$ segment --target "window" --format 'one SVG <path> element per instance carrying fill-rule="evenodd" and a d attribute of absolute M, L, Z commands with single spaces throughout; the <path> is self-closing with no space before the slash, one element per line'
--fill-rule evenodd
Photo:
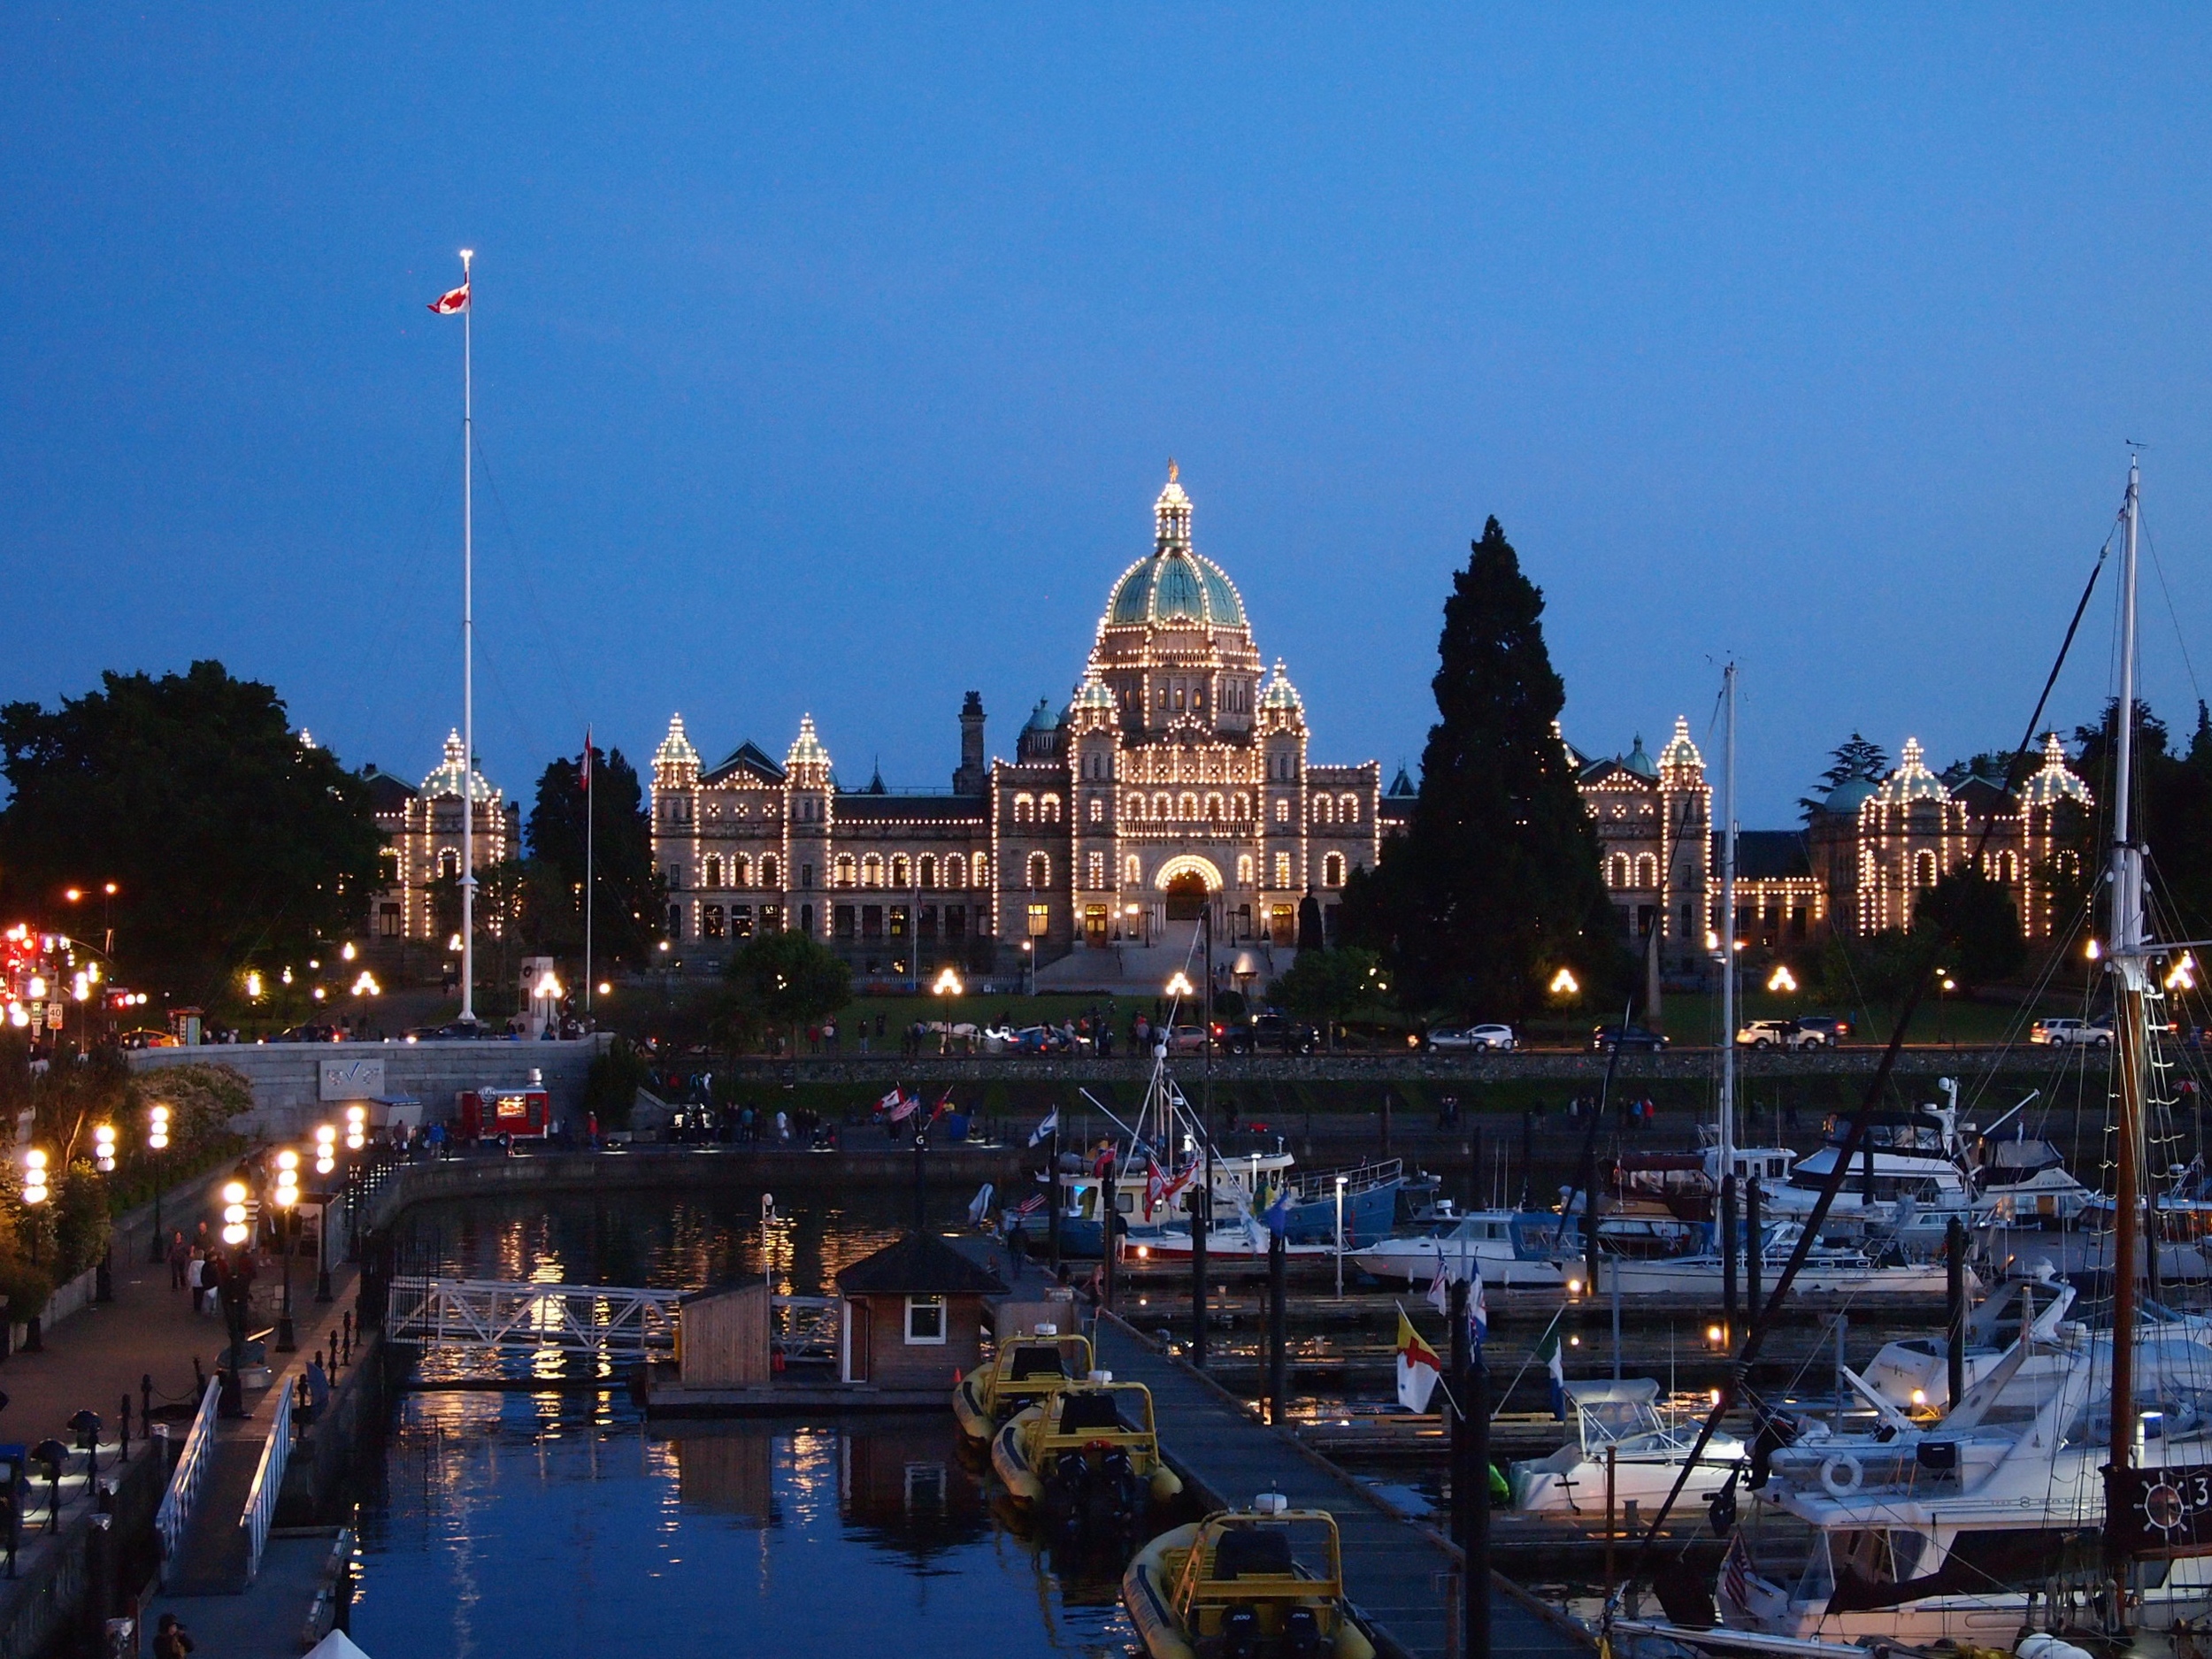
<path fill-rule="evenodd" d="M 780 861 L 774 855 L 763 856 L 760 867 L 760 885 L 764 887 L 772 889 L 780 886 Z"/>
<path fill-rule="evenodd" d="M 668 906 L 667 926 L 667 936 L 672 941 L 680 941 L 683 935 L 683 906 L 677 903 Z"/>
<path fill-rule="evenodd" d="M 855 937 L 856 925 L 856 908 L 849 904 L 837 904 L 833 910 L 833 923 L 834 936 L 844 941 Z"/>
<path fill-rule="evenodd" d="M 752 907 L 749 904 L 734 904 L 730 907 L 730 935 L 734 941 L 751 938 L 753 931 Z"/>
<path fill-rule="evenodd" d="M 945 887 L 956 891 L 966 886 L 966 872 L 965 860 L 956 854 L 947 858 Z"/>
<path fill-rule="evenodd" d="M 1105 810 L 1104 800 L 1101 795 L 1094 795 L 1089 797 L 1087 804 L 1087 814 L 1089 824 L 1095 826 L 1101 825 L 1104 822 Z"/>
<path fill-rule="evenodd" d="M 1125 857 L 1124 870 L 1124 880 L 1126 885 L 1135 887 L 1141 885 L 1141 867 L 1140 859 L 1134 854 Z"/>
<path fill-rule="evenodd" d="M 1086 888 L 1089 890 L 1098 890 L 1105 887 L 1105 854 L 1099 852 L 1093 852 L 1087 855 Z"/>
<path fill-rule="evenodd" d="M 1234 795 L 1233 805 L 1233 815 L 1234 819 L 1240 822 L 1251 818 L 1251 798 L 1247 793 L 1240 792 Z"/>
<path fill-rule="evenodd" d="M 710 889 L 718 889 L 722 884 L 722 859 L 718 856 L 709 856 L 705 861 L 705 872 L 704 886 Z"/>
<path fill-rule="evenodd" d="M 680 864 L 672 864 L 667 869 L 667 886 L 672 890 L 681 889 L 684 886 L 684 866 Z"/>
<path fill-rule="evenodd" d="M 380 907 L 380 933 L 385 938 L 396 938 L 402 934 L 403 915 L 402 904 L 388 902 Z"/>
<path fill-rule="evenodd" d="M 1279 852 L 1274 855 L 1273 865 L 1274 878 L 1273 885 L 1279 888 L 1287 888 L 1291 884 L 1291 856 L 1286 852 Z"/>
<path fill-rule="evenodd" d="M 810 903 L 802 905 L 800 909 L 800 932 L 808 936 L 813 936 L 815 930 L 815 907 Z"/>
<path fill-rule="evenodd" d="M 815 887 L 815 866 L 810 862 L 803 863 L 801 869 L 801 886 L 803 889 L 810 890 Z"/>
<path fill-rule="evenodd" d="M 1255 882 L 1255 860 L 1250 854 L 1239 855 L 1236 863 L 1236 881 L 1240 887 L 1249 888 Z"/>
<path fill-rule="evenodd" d="M 1105 756 L 1102 753 L 1094 752 L 1087 757 L 1085 777 L 1093 780 L 1102 780 L 1105 776 Z"/>
<path fill-rule="evenodd" d="M 1157 821 L 1166 821 L 1171 818 L 1172 807 L 1170 795 L 1163 792 L 1154 795 L 1151 801 L 1151 817 Z"/>
<path fill-rule="evenodd" d="M 899 855 L 893 857 L 890 863 L 889 881 L 894 888 L 909 888 L 912 884 L 910 861 L 905 855 Z"/>
<path fill-rule="evenodd" d="M 1629 857 L 1624 854 L 1616 853 L 1609 857 L 1607 864 L 1606 882 L 1610 888 L 1620 889 L 1629 886 L 1631 864 Z"/>
<path fill-rule="evenodd" d="M 1291 820 L 1291 801 L 1286 797 L 1279 797 L 1275 803 L 1275 820 L 1278 825 L 1288 825 Z"/>
<path fill-rule="evenodd" d="M 1145 815 L 1145 798 L 1140 794 L 1133 794 L 1127 797 L 1125 808 L 1125 815 L 1133 821 L 1141 820 Z"/>
<path fill-rule="evenodd" d="M 1048 889 L 1051 883 L 1049 856 L 1042 853 L 1032 853 L 1027 861 L 1027 886 L 1033 890 Z"/>
<path fill-rule="evenodd" d="M 919 908 L 917 914 L 918 935 L 919 939 L 926 941 L 934 940 L 937 934 L 937 908 L 933 905 L 924 905 Z"/>
<path fill-rule="evenodd" d="M 764 904 L 760 910 L 760 926 L 762 933 L 765 934 L 780 933 L 783 928 L 784 911 L 781 906 L 773 904 Z"/>
<path fill-rule="evenodd" d="M 918 860 L 919 886 L 926 890 L 937 887 L 938 871 L 938 861 L 934 855 L 925 855 Z"/>
<path fill-rule="evenodd" d="M 387 887 L 397 885 L 400 879 L 399 856 L 396 849 L 387 849 L 379 853 L 379 879 L 380 884 Z"/>
<path fill-rule="evenodd" d="M 1646 853 L 1638 856 L 1635 862 L 1635 884 L 1638 888 L 1647 890 L 1657 888 L 1658 884 L 1658 863 L 1655 854 Z"/>
<path fill-rule="evenodd" d="M 1199 815 L 1198 798 L 1194 794 L 1187 792 L 1179 798 L 1178 812 L 1179 818 L 1186 822 L 1196 820 Z"/>
<path fill-rule="evenodd" d="M 1937 885 L 1938 877 L 1936 856 L 1932 851 L 1922 850 L 1914 855 L 1914 884 L 1918 887 L 1932 888 Z"/>
<path fill-rule="evenodd" d="M 739 855 L 733 859 L 732 886 L 740 888 L 749 888 L 753 885 L 750 858 L 743 855 Z"/>
<path fill-rule="evenodd" d="M 1035 940 L 1046 938 L 1049 932 L 1049 905 L 1043 903 L 1031 903 L 1026 908 L 1027 930 L 1030 938 Z"/>
<path fill-rule="evenodd" d="M 1316 795 L 1310 803 L 1310 815 L 1313 822 L 1319 824 L 1327 824 L 1333 821 L 1333 810 L 1332 801 L 1326 795 Z"/>
<path fill-rule="evenodd" d="M 1018 794 L 1013 800 L 1013 818 L 1016 825 L 1031 823 L 1035 816 L 1033 798 L 1026 794 Z"/>
<path fill-rule="evenodd" d="M 978 888 L 987 888 L 989 884 L 988 860 L 987 855 L 976 854 L 973 858 L 972 873 L 972 886 Z"/>
<path fill-rule="evenodd" d="M 873 940 L 884 937 L 884 907 L 879 904 L 868 904 L 861 907 L 861 933 L 864 938 Z"/>
<path fill-rule="evenodd" d="M 1340 803 L 1340 815 L 1342 822 L 1350 825 L 1356 825 L 1360 820 L 1360 804 L 1357 795 L 1348 794 L 1341 797 Z"/>
<path fill-rule="evenodd" d="M 879 855 L 871 853 L 864 857 L 861 867 L 861 883 L 864 887 L 876 888 L 883 886 L 884 868 L 883 860 Z"/>
<path fill-rule="evenodd" d="M 834 858 L 833 885 L 841 887 L 849 887 L 856 885 L 856 860 L 850 854 L 836 855 Z"/>
<path fill-rule="evenodd" d="M 1061 821 L 1062 801 L 1056 794 L 1046 794 L 1041 799 L 1040 805 L 1040 822 L 1056 825 Z"/>
<path fill-rule="evenodd" d="M 458 868 L 458 854 L 450 849 L 442 850 L 438 856 L 439 877 L 442 879 L 451 879 L 457 878 Z M 674 885 L 673 872 L 672 869 L 671 877 L 671 885 Z"/>
<path fill-rule="evenodd" d="M 1225 804 L 1224 798 L 1219 793 L 1210 793 L 1205 799 L 1205 816 L 1209 821 L 1218 822 L 1223 818 Z"/>
<path fill-rule="evenodd" d="M 1340 888 L 1344 886 L 1346 868 L 1343 855 L 1337 852 L 1331 852 L 1325 855 L 1324 861 L 1324 887 L 1331 888 Z"/>
<path fill-rule="evenodd" d="M 943 1345 L 947 1340 L 946 1302 L 942 1296 L 910 1296 L 905 1299 L 905 1342 L 910 1345 Z"/>
<path fill-rule="evenodd" d="M 955 904 L 945 907 L 944 926 L 945 936 L 948 941 L 958 941 L 966 937 L 966 906 Z"/>

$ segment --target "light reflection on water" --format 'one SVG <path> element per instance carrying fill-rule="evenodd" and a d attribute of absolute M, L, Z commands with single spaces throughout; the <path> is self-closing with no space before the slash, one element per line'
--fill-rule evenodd
<path fill-rule="evenodd" d="M 1118 1600 L 1118 1560 L 1065 1572 L 991 1509 L 985 1481 L 961 1464 L 949 1412 L 801 1421 L 643 1424 L 618 1378 L 609 1388 L 424 1393 L 403 1395 L 387 1441 L 381 1479 L 362 1507 L 362 1574 L 351 1631 L 373 1659 L 608 1653 L 681 1659 L 692 1655 L 897 1653 L 901 1659 L 1003 1655 L 1127 1655 L 1135 1641 Z M 470 1276 L 695 1287 L 762 1269 L 758 1194 L 675 1199 L 634 1197 L 417 1211 L 403 1263 Z M 798 1294 L 819 1294 L 837 1269 L 895 1237 L 897 1205 L 875 1206 L 846 1202 L 790 1203 L 770 1239 L 780 1279 Z"/>

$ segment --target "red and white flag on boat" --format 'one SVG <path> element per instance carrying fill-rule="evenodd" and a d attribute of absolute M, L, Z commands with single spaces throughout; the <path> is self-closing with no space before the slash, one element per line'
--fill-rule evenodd
<path fill-rule="evenodd" d="M 877 1110 L 879 1115 L 895 1115 L 903 1097 L 901 1087 L 895 1087 L 879 1101 Z"/>
<path fill-rule="evenodd" d="M 1015 1213 L 1018 1216 L 1028 1216 L 1043 1208 L 1046 1202 L 1046 1195 L 1041 1193 L 1034 1193 L 1024 1199 L 1016 1208 Z"/>
<path fill-rule="evenodd" d="M 1164 1202 L 1167 1192 L 1167 1177 L 1153 1157 L 1147 1154 L 1147 1180 L 1145 1196 L 1144 1218 L 1149 1224 L 1156 1211 Z"/>
<path fill-rule="evenodd" d="M 1739 1532 L 1732 1540 L 1725 1560 L 1722 1581 L 1724 1596 L 1737 1608 L 1747 1609 L 1749 1568 L 1748 1555 L 1742 1533 Z"/>
<path fill-rule="evenodd" d="M 465 278 L 463 284 L 444 293 L 429 303 L 427 308 L 441 315 L 449 315 L 467 309 L 470 303 L 470 279 Z"/>
<path fill-rule="evenodd" d="M 1421 1337 L 1401 1306 L 1395 1362 L 1398 1402 L 1402 1408 L 1416 1413 L 1426 1412 L 1432 1394 L 1441 1377 L 1441 1362 L 1432 1347 Z"/>

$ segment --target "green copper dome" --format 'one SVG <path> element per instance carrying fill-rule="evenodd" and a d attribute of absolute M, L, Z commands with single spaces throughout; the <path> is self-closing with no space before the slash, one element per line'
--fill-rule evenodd
<path fill-rule="evenodd" d="M 1243 627 L 1248 623 L 1240 597 L 1225 574 L 1210 561 L 1186 548 L 1169 548 L 1137 564 L 1118 582 L 1108 608 L 1108 621 L 1115 626 L 1183 621 L 1212 627 Z"/>

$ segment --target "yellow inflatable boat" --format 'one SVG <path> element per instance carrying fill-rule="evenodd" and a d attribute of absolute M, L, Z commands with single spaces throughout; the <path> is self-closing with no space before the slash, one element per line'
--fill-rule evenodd
<path fill-rule="evenodd" d="M 987 1444 L 1000 1425 L 1019 1409 L 1087 1375 L 1092 1368 L 1092 1349 L 1088 1340 L 1079 1335 L 1063 1336 L 1048 1330 L 1033 1336 L 1011 1339 L 1000 1345 L 990 1366 L 979 1366 L 954 1387 L 952 1408 L 962 1434 L 979 1446 Z"/>
<path fill-rule="evenodd" d="M 1137 1552 L 1123 1578 L 1123 1599 L 1149 1659 L 1374 1659 L 1376 1649 L 1344 1605 L 1340 1538 L 1334 1518 L 1324 1510 L 1290 1510 L 1280 1494 L 1263 1494 L 1250 1511 L 1224 1511 L 1162 1534 Z"/>
<path fill-rule="evenodd" d="M 993 1469 L 1016 1507 L 1039 1514 L 1064 1541 L 1079 1537 L 1102 1541 L 1132 1534 L 1152 1504 L 1167 1502 L 1182 1491 L 1182 1482 L 1160 1457 L 1150 1394 L 1141 1383 L 1112 1383 L 1110 1372 L 1094 1372 L 1083 1383 L 1066 1386 L 1018 1412 L 998 1432 L 992 1443 Z"/>

